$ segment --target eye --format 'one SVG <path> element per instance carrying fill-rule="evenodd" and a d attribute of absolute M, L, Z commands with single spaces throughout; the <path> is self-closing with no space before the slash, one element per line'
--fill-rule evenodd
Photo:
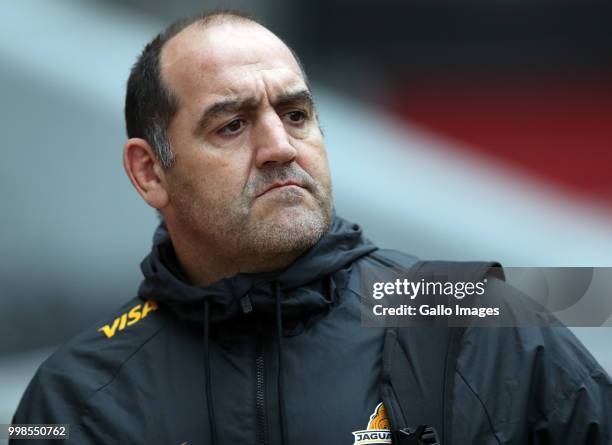
<path fill-rule="evenodd" d="M 300 110 L 295 110 L 287 113 L 286 112 L 286 117 L 293 123 L 301 123 L 306 120 L 307 116 L 306 113 Z"/>
<path fill-rule="evenodd" d="M 224 135 L 232 135 L 236 134 L 240 132 L 244 126 L 245 123 L 243 119 L 235 119 L 220 129 L 218 131 L 219 134 Z"/>

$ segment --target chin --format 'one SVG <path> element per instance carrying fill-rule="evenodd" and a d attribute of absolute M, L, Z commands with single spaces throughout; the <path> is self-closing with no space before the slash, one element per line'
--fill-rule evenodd
<path fill-rule="evenodd" d="M 250 243 L 253 248 L 262 253 L 286 253 L 303 251 L 313 246 L 327 231 L 331 222 L 331 216 L 320 209 L 316 211 L 299 207 L 289 207 L 277 212 L 265 221 L 257 222 L 250 233 Z"/>

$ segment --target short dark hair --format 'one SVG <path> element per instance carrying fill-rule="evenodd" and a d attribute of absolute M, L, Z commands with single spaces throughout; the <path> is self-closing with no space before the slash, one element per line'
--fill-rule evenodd
<path fill-rule="evenodd" d="M 126 127 L 128 138 L 137 137 L 145 139 L 152 147 L 163 168 L 171 167 L 175 159 L 166 130 L 179 107 L 179 99 L 165 84 L 161 75 L 160 58 L 163 47 L 170 39 L 192 24 L 198 22 L 204 26 L 225 21 L 247 21 L 255 23 L 259 23 L 255 18 L 243 12 L 231 10 L 217 10 L 174 22 L 147 44 L 131 70 L 127 85 L 125 104 L 125 113 Z"/>
<path fill-rule="evenodd" d="M 160 58 L 163 47 L 170 39 L 192 24 L 197 22 L 204 26 L 229 21 L 241 21 L 250 22 L 262 25 L 254 17 L 241 11 L 231 10 L 216 10 L 174 22 L 147 44 L 131 70 L 127 85 L 125 104 L 125 118 L 128 138 L 136 137 L 145 139 L 152 147 L 163 168 L 170 168 L 173 164 L 175 157 L 167 133 L 168 126 L 179 108 L 179 102 L 178 98 L 165 83 L 161 75 Z M 302 64 L 294 50 L 287 45 L 299 67 L 309 90 L 310 86 Z"/>

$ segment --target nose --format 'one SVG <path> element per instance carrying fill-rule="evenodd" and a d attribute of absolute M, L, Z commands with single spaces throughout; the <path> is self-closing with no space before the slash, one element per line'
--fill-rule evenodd
<path fill-rule="evenodd" d="M 297 157 L 297 150 L 292 146 L 286 129 L 280 117 L 273 110 L 257 123 L 256 127 L 253 134 L 256 153 L 255 158 L 255 162 L 258 168 L 263 168 L 270 165 L 277 164 L 282 164 L 291 162 Z"/>

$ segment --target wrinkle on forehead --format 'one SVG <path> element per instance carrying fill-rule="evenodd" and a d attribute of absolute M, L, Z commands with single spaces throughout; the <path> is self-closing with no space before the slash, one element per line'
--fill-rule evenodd
<path fill-rule="evenodd" d="M 209 103 L 225 99 L 241 100 L 249 97 L 256 103 L 274 103 L 278 97 L 287 96 L 308 88 L 303 79 L 290 70 L 280 68 L 252 69 L 245 68 L 244 70 L 234 68 L 219 78 L 223 79 L 217 83 L 213 82 L 207 95 L 201 98 L 203 102 Z"/>
<path fill-rule="evenodd" d="M 282 41 L 269 31 L 258 24 L 248 23 L 231 23 L 213 24 L 203 28 L 191 25 L 168 41 L 161 53 L 161 68 L 162 76 L 169 87 L 181 96 L 189 93 L 183 90 L 199 85 L 215 89 L 224 88 L 233 83 L 242 83 L 240 77 L 252 72 L 279 69 L 290 71 L 294 77 L 303 78 L 301 71 L 291 52 Z"/>

